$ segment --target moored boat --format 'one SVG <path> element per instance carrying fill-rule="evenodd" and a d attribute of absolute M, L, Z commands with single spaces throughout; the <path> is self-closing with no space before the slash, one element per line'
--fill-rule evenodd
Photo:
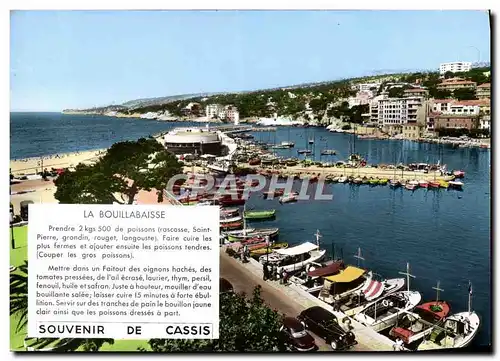
<path fill-rule="evenodd" d="M 362 289 L 364 285 L 372 279 L 373 275 L 372 273 L 360 268 L 352 266 L 347 266 L 346 268 L 331 276 L 324 277 L 324 284 L 318 296 L 318 298 L 324 302 L 331 304 L 357 291 Z"/>
<path fill-rule="evenodd" d="M 432 301 L 416 306 L 414 310 L 403 315 L 401 319 L 399 319 L 394 327 L 390 330 L 389 335 L 401 340 L 406 344 L 410 344 L 421 339 L 430 334 L 436 326 L 442 327 L 443 321 L 450 311 L 450 307 L 446 301 Z"/>
<path fill-rule="evenodd" d="M 243 222 L 241 221 L 236 221 L 234 222 L 221 222 L 220 225 L 220 229 L 224 231 L 225 230 L 235 230 L 239 229 L 243 227 Z"/>
<path fill-rule="evenodd" d="M 254 211 L 252 210 L 246 211 L 245 210 L 243 215 L 245 219 L 252 220 L 261 220 L 273 218 L 275 217 L 276 210 L 272 209 L 274 210 L 266 210 Z"/>
<path fill-rule="evenodd" d="M 239 241 L 243 241 L 257 237 L 266 237 L 266 236 L 270 237 L 270 240 L 276 239 L 279 234 L 279 228 L 264 228 L 258 229 L 252 228 L 243 229 L 238 231 L 232 232 L 226 232 L 227 237 L 230 242 Z"/>
<path fill-rule="evenodd" d="M 312 152 L 311 150 L 305 149 L 301 149 L 303 150 L 298 150 L 297 153 L 300 154 L 311 154 Z"/>
<path fill-rule="evenodd" d="M 463 188 L 464 183 L 460 181 L 458 181 L 454 180 L 456 181 L 449 181 L 448 183 L 450 188 L 456 189 L 460 189 L 459 190 Z"/>
<path fill-rule="evenodd" d="M 267 254 L 272 252 L 277 249 L 284 249 L 288 248 L 288 243 L 284 242 L 279 242 L 281 243 L 274 243 L 267 246 L 267 243 L 265 246 L 258 249 L 254 249 L 250 251 L 250 255 L 253 256 L 259 256 Z"/>
<path fill-rule="evenodd" d="M 426 188 L 428 188 L 428 183 L 429 185 L 428 181 L 424 180 L 420 180 L 419 182 L 418 180 L 419 186 L 419 187 Z"/>
<path fill-rule="evenodd" d="M 226 218 L 235 216 L 239 215 L 239 208 L 222 208 L 220 211 L 220 217 L 222 218 Z"/>
<path fill-rule="evenodd" d="M 367 305 L 354 316 L 354 319 L 364 325 L 371 328 L 377 332 L 380 332 L 393 326 L 401 315 L 413 309 L 421 300 L 421 296 L 419 292 L 415 291 L 400 291 L 377 300 Z"/>
<path fill-rule="evenodd" d="M 429 188 L 431 188 L 436 189 L 440 187 L 440 182 L 438 181 L 429 181 L 428 184 Z"/>
<path fill-rule="evenodd" d="M 297 246 L 291 247 L 284 249 L 275 250 L 272 254 L 261 256 L 258 261 L 261 263 L 271 262 L 269 263 L 274 264 L 278 267 L 278 275 L 285 271 L 289 273 L 299 271 L 311 263 L 320 261 L 325 255 L 327 250 L 320 250 L 318 245 L 309 242 L 305 242 Z"/>
<path fill-rule="evenodd" d="M 295 202 L 299 199 L 297 199 L 297 195 L 293 194 L 286 194 L 288 195 L 283 195 L 283 196 L 279 198 L 279 202 L 282 203 L 288 203 Z"/>
<path fill-rule="evenodd" d="M 354 178 L 353 181 L 354 184 L 361 184 L 362 182 L 362 178 L 358 177 L 356 178 Z"/>
<path fill-rule="evenodd" d="M 383 178 L 379 180 L 378 184 L 381 185 L 387 185 L 387 184 L 389 180 L 385 178 Z"/>
<path fill-rule="evenodd" d="M 348 177 L 346 176 L 342 176 L 338 178 L 338 183 L 344 183 L 348 182 Z"/>
<path fill-rule="evenodd" d="M 401 186 L 401 184 L 399 180 L 391 179 L 389 182 L 389 186 L 392 188 L 397 188 Z"/>
<path fill-rule="evenodd" d="M 248 164 L 251 165 L 257 165 L 261 164 L 261 159 L 259 158 L 253 158 L 249 160 Z"/>
<path fill-rule="evenodd" d="M 370 178 L 369 180 L 369 184 L 373 186 L 378 185 L 379 183 L 379 179 L 377 178 Z"/>
<path fill-rule="evenodd" d="M 439 184 L 440 188 L 445 188 L 446 190 L 449 186 L 449 182 L 444 180 L 439 180 Z"/>
<path fill-rule="evenodd" d="M 416 189 L 417 187 L 417 185 L 408 183 L 405 184 L 405 189 L 409 190 L 413 190 L 412 191 Z"/>
<path fill-rule="evenodd" d="M 454 172 L 453 170 L 453 175 L 457 178 L 463 178 L 465 176 L 465 172 L 462 170 L 455 170 Z"/>

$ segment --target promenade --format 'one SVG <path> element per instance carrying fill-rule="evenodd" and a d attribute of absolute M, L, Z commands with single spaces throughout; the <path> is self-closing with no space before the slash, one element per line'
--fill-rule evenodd
<path fill-rule="evenodd" d="M 225 248 L 222 246 L 220 256 L 220 277 L 225 278 L 232 283 L 236 292 L 244 292 L 249 295 L 256 286 L 260 285 L 262 289 L 261 295 L 265 303 L 270 307 L 285 315 L 295 317 L 307 308 L 315 306 L 321 306 L 336 315 L 340 321 L 346 317 L 342 312 L 333 312 L 330 306 L 323 302 L 291 285 L 287 286 L 279 284 L 277 281 L 264 281 L 262 278 L 262 269 L 256 261 L 252 260 L 248 263 L 244 264 L 237 260 L 225 254 Z M 348 351 L 393 351 L 393 341 L 383 336 L 351 319 L 351 326 L 358 342 L 359 343 Z M 321 351 L 332 350 L 324 341 L 316 336 L 317 344 Z"/>

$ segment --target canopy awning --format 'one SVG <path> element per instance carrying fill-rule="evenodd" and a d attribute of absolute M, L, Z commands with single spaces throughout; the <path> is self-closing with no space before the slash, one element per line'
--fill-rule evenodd
<path fill-rule="evenodd" d="M 346 283 L 351 282 L 357 279 L 362 276 L 365 272 L 365 270 L 356 267 L 350 266 L 347 267 L 347 268 L 339 272 L 339 274 L 331 276 L 325 277 L 328 281 L 338 283 Z"/>
<path fill-rule="evenodd" d="M 306 242 L 297 246 L 285 249 L 279 249 L 275 250 L 275 252 L 281 255 L 288 256 L 293 256 L 307 253 L 308 252 L 312 251 L 318 248 L 318 246 L 310 242 Z"/>
<path fill-rule="evenodd" d="M 385 287 L 383 283 L 372 279 L 367 287 L 363 291 L 364 297 L 365 295 L 366 300 L 372 300 L 380 296 L 383 292 Z"/>
<path fill-rule="evenodd" d="M 344 265 L 343 261 L 336 261 L 324 267 L 319 268 L 308 272 L 308 276 L 313 277 L 319 277 L 333 275 L 337 274 L 344 266 Z"/>

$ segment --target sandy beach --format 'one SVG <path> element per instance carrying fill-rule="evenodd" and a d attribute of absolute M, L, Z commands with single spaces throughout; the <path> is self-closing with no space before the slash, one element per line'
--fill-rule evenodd
<path fill-rule="evenodd" d="M 95 150 L 48 155 L 41 157 L 30 157 L 32 158 L 10 160 L 10 165 L 11 173 L 16 176 L 22 175 L 35 174 L 46 168 L 49 170 L 52 168 L 56 168 L 73 167 L 80 163 L 92 162 L 102 155 L 103 155 L 106 149 L 99 149 Z"/>

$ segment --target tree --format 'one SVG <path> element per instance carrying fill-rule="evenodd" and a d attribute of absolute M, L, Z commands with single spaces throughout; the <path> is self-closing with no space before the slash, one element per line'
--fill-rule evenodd
<path fill-rule="evenodd" d="M 446 79 L 452 78 L 456 75 L 454 73 L 450 71 L 446 71 L 444 75 L 445 80 Z"/>
<path fill-rule="evenodd" d="M 54 197 L 62 203 L 92 203 L 109 204 L 115 202 L 122 204 L 126 203 L 132 204 L 137 194 L 141 190 L 151 191 L 154 187 L 158 192 L 158 201 L 162 200 L 164 191 L 170 178 L 182 171 L 182 166 L 173 155 L 166 151 L 164 147 L 153 138 L 142 138 L 137 141 L 127 141 L 116 143 L 108 149 L 106 154 L 93 166 L 78 166 L 74 172 L 64 172 L 55 182 L 57 189 Z M 114 196 L 116 194 L 125 195 L 126 198 Z"/>
<path fill-rule="evenodd" d="M 17 333 L 21 331 L 27 326 L 28 318 L 28 261 L 25 261 L 23 265 L 19 266 L 16 272 L 10 274 L 10 315 L 16 317 L 18 320 L 15 331 Z M 78 349 L 88 352 L 95 352 L 99 350 L 104 343 L 114 344 L 114 339 L 80 339 L 82 338 L 72 339 L 42 338 L 38 338 L 31 346 L 42 349 L 47 346 L 62 351 L 74 351 Z"/>
<path fill-rule="evenodd" d="M 391 87 L 388 92 L 388 96 L 391 98 L 400 98 L 404 97 L 404 88 L 402 87 Z"/>
<path fill-rule="evenodd" d="M 477 99 L 476 97 L 475 90 L 472 88 L 460 88 L 453 91 L 453 97 L 459 100 L 473 100 Z"/>
<path fill-rule="evenodd" d="M 437 89 L 436 87 L 429 87 L 428 90 L 428 94 L 429 98 L 440 99 L 447 99 L 452 97 L 452 93 L 448 90 Z"/>
<path fill-rule="evenodd" d="M 153 339 L 149 340 L 149 344 L 154 352 L 258 352 L 287 351 L 286 341 L 280 330 L 282 323 L 282 317 L 275 311 L 266 306 L 260 296 L 260 286 L 254 289 L 251 299 L 247 299 L 244 294 L 224 293 L 220 295 L 220 309 L 219 340 L 201 340 Z"/>

